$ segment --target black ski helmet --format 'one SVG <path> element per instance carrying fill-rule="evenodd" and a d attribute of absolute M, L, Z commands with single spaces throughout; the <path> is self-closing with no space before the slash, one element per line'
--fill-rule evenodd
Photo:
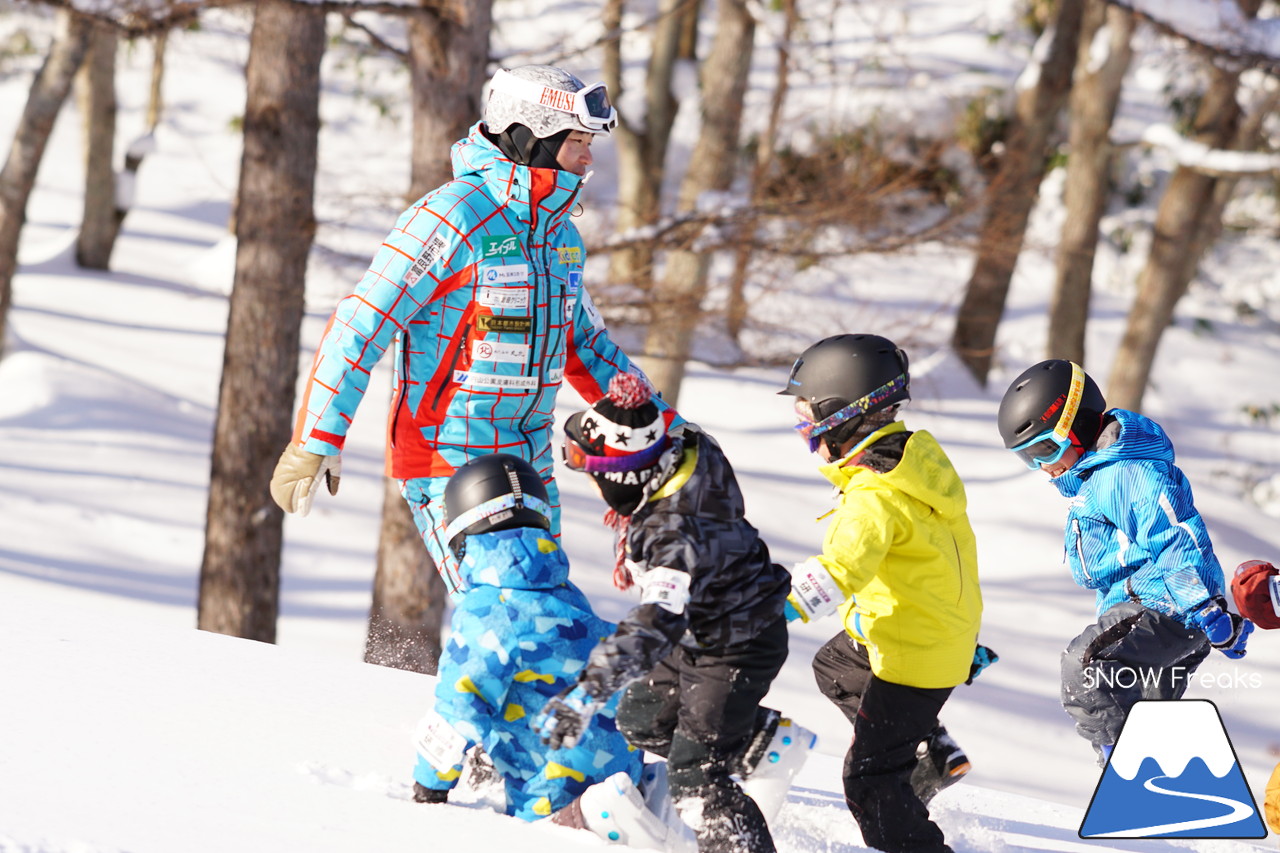
<path fill-rule="evenodd" d="M 458 469 L 447 482 L 444 495 L 447 545 L 460 559 L 465 551 L 465 536 L 520 527 L 535 527 L 549 530 L 551 526 L 548 492 L 542 479 L 529 462 L 510 454 L 492 454 L 472 459 Z"/>
<path fill-rule="evenodd" d="M 1006 448 L 1017 447 L 1059 427 L 1059 420 L 1068 413 L 1072 420 L 1065 426 L 1075 444 L 1083 451 L 1092 447 L 1101 432 L 1103 416 L 1107 408 L 1103 395 L 1096 383 L 1077 365 L 1065 359 L 1049 359 L 1033 365 L 1015 379 L 1003 396 L 998 412 L 998 427 Z M 1069 412 L 1073 378 L 1077 370 L 1084 379 L 1074 413 Z"/>
<path fill-rule="evenodd" d="M 796 360 L 790 372 L 786 387 L 778 394 L 795 396 L 808 402 L 816 420 L 821 420 L 856 402 L 866 400 L 865 407 L 845 422 L 823 434 L 822 438 L 833 453 L 856 432 L 863 415 L 882 410 L 909 399 L 909 366 L 907 354 L 889 339 L 873 334 L 841 334 L 826 338 L 810 346 Z"/>

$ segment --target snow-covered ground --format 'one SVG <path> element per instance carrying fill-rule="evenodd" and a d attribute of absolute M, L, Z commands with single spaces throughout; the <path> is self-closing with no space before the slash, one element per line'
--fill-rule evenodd
<path fill-rule="evenodd" d="M 108 275 L 77 270 L 70 257 L 81 197 L 80 135 L 74 110 L 61 117 L 28 212 L 0 383 L 0 853 L 70 853 L 418 849 L 425 843 L 546 850 L 599 845 L 591 836 L 545 825 L 531 830 L 463 794 L 455 807 L 431 809 L 409 802 L 410 728 L 431 700 L 431 678 L 361 664 L 380 505 L 385 375 L 378 376 L 349 440 L 341 494 L 320 496 L 310 518 L 288 518 L 279 639 L 275 647 L 194 631 L 212 429 L 234 248 L 225 231 L 240 157 L 233 119 L 243 110 L 244 20 L 225 13 L 171 39 L 164 118 Z M 803 272 L 795 297 L 779 288 L 775 316 L 795 316 L 798 339 L 842 331 L 877 331 L 903 342 L 912 356 L 914 397 L 905 420 L 938 436 L 966 480 L 980 552 L 986 608 L 982 638 L 1003 660 L 950 700 L 942 717 L 975 763 L 968 780 L 936 799 L 934 812 L 958 853 L 1012 850 L 1247 850 L 1259 845 L 1225 841 L 1082 842 L 1075 833 L 1100 773 L 1057 703 L 1058 652 L 1092 618 L 1093 602 L 1060 564 L 1063 499 L 999 446 L 994 413 L 1004 386 L 1041 353 L 1060 203 L 1051 177 L 1011 294 L 989 389 L 976 386 L 945 348 L 969 266 L 965 252 L 933 245 L 889 257 L 859 257 Z M 1249 558 L 1280 559 L 1280 407 L 1280 248 L 1271 237 L 1234 234 L 1213 256 L 1165 337 L 1145 405 L 1170 431 L 1226 570 Z M 318 208 L 324 223 L 311 265 L 304 347 L 313 346 L 328 314 L 394 218 L 408 179 L 406 113 L 382 114 L 370 93 L 402 94 L 404 78 L 379 59 L 339 61 L 335 51 L 327 67 Z M 692 364 L 681 411 L 716 435 L 737 467 L 753 520 L 781 562 L 801 560 L 818 546 L 830 492 L 793 432 L 780 369 L 719 370 Z M 949 98 L 977 74 L 1016 74 L 1020 55 L 1002 31 L 1003 4 L 913 4 L 914 14 L 862 22 L 861 36 L 826 41 L 875 60 L 841 67 L 928 95 L 927 74 L 945 82 L 934 93 Z M 849 726 L 814 688 L 807 662 L 837 624 L 794 626 L 790 658 L 768 701 L 819 733 L 820 741 L 776 827 L 781 851 L 864 851 L 840 796 L 839 765 Z M 1217 703 L 1256 798 L 1279 756 L 1280 631 L 1257 633 L 1243 662 L 1212 655 L 1187 695 Z M 1140 210 L 1109 218 L 1108 233 L 1127 228 L 1137 242 L 1128 254 L 1104 245 L 1089 341 L 1089 369 L 1103 381 L 1122 330 L 1142 245 Z M 630 600 L 609 585 L 610 543 L 585 482 L 564 476 L 566 546 L 578 580 L 606 618 L 621 616 Z M 562 41 L 583 5 L 558 1 L 534 25 L 516 20 L 530 2 L 499 2 L 499 55 Z M 120 142 L 139 133 L 150 50 L 142 44 L 122 53 Z M 38 56 L 0 62 L 0 139 L 9 140 Z M 600 223 L 613 183 L 607 141 L 588 192 L 586 226 Z M 867 37 L 872 25 L 904 41 Z M 561 416 L 578 403 L 566 392 Z"/>

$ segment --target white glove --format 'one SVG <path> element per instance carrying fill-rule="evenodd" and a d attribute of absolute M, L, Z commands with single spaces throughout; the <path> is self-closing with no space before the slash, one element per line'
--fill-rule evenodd
<path fill-rule="evenodd" d="M 322 455 L 303 450 L 300 446 L 290 443 L 281 455 L 270 482 L 270 489 L 273 499 L 284 511 L 305 516 L 310 512 L 312 500 L 323 478 L 331 495 L 336 495 L 339 485 L 341 464 L 340 455 Z"/>

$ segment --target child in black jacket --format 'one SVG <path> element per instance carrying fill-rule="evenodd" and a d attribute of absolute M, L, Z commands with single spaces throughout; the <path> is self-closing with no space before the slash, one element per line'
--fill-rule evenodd
<path fill-rule="evenodd" d="M 642 600 L 592 652 L 576 686 L 552 700 L 532 724 L 551 745 L 576 742 L 596 711 L 617 691 L 626 689 L 618 705 L 617 724 L 632 745 L 667 758 L 672 800 L 697 836 L 700 851 L 774 851 L 767 823 L 780 807 L 791 780 L 814 743 L 812 734 L 759 705 L 787 657 L 787 628 L 783 612 L 791 581 L 789 571 L 770 560 L 768 548 L 744 516 L 743 499 L 730 464 L 714 440 L 690 424 L 670 431 L 644 380 L 625 373 L 612 380 L 608 394 L 587 411 L 573 415 L 566 424 L 565 460 L 569 468 L 590 473 L 611 510 L 605 518 L 617 531 L 619 550 L 614 582 L 624 589 L 636 583 Z M 744 778 L 741 788 L 730 776 Z"/>

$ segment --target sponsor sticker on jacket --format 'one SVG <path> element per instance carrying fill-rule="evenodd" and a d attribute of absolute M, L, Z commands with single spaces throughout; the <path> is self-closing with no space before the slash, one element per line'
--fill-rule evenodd
<path fill-rule="evenodd" d="M 529 302 L 529 293 L 526 289 L 487 287 L 479 288 L 476 301 L 480 304 L 489 307 L 524 310 L 528 308 Z"/>
<path fill-rule="evenodd" d="M 527 333 L 531 331 L 533 321 L 528 316 L 490 315 L 480 315 L 476 318 L 478 330 L 485 332 L 496 332 Z"/>
<path fill-rule="evenodd" d="M 581 290 L 580 303 L 586 312 L 595 331 L 599 332 L 605 330 L 605 324 L 602 316 L 594 304 L 587 290 Z"/>
<path fill-rule="evenodd" d="M 556 249 L 561 264 L 578 264 L 582 263 L 581 251 L 580 247 L 572 246 L 574 247 L 560 247 Z"/>
<path fill-rule="evenodd" d="M 492 388 L 529 390 L 538 388 L 538 376 L 510 376 L 472 371 L 453 371 L 453 381 L 458 384 L 473 388 Z"/>
<path fill-rule="evenodd" d="M 567 275 L 567 291 L 570 296 L 575 295 L 582 286 L 583 276 L 582 271 L 570 271 Z"/>
<path fill-rule="evenodd" d="M 482 259 L 503 258 L 518 258 L 523 256 L 521 245 L 518 237 L 514 235 L 497 235 L 482 237 Z"/>
<path fill-rule="evenodd" d="M 495 266 L 482 268 L 481 275 L 482 284 L 490 285 L 499 283 L 524 282 L 528 280 L 528 266 L 524 264 L 511 264 L 503 266 Z"/>
<path fill-rule="evenodd" d="M 522 363 L 527 359 L 530 349 L 527 344 L 497 342 L 485 340 L 477 340 L 472 342 L 471 353 L 473 360 L 478 360 L 517 363 Z"/>
<path fill-rule="evenodd" d="M 429 239 L 421 252 L 404 276 L 403 280 L 406 285 L 413 285 L 422 277 L 441 256 L 447 247 L 447 242 L 441 234 L 435 233 Z"/>

